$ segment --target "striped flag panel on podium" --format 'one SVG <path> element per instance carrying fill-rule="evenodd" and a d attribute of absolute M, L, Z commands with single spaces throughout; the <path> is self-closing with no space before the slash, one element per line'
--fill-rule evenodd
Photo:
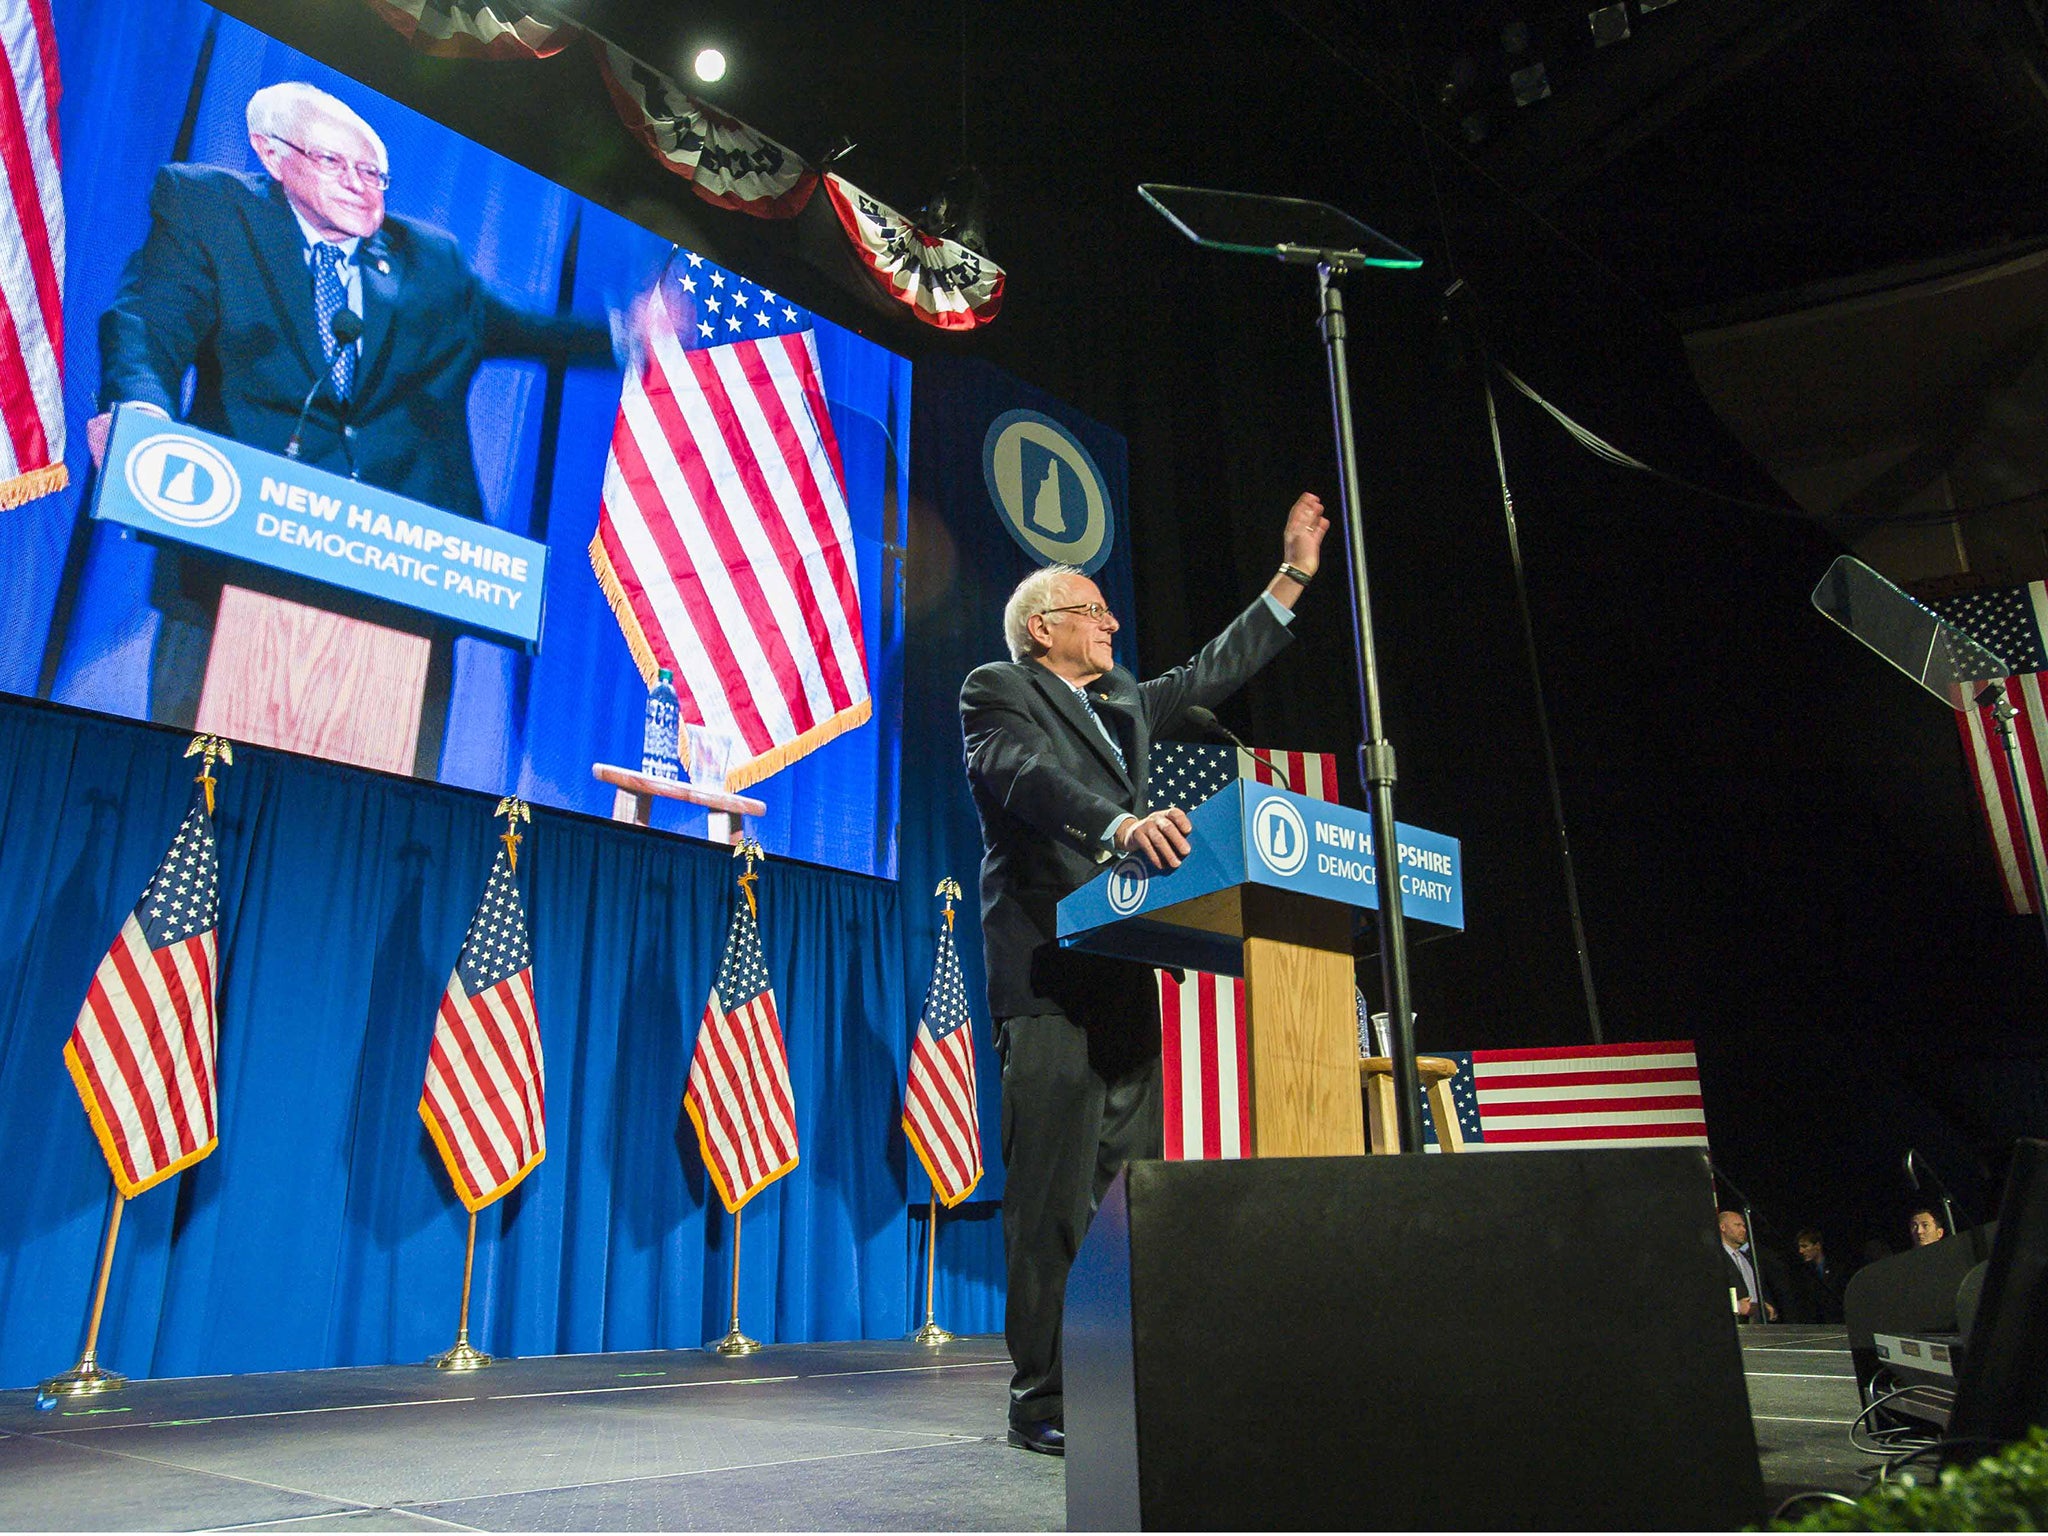
<path fill-rule="evenodd" d="M 1178 978 L 1166 971 L 1157 972 L 1162 1027 L 1162 1092 L 1165 1121 L 1165 1156 L 1170 1159 L 1234 1158 L 1249 1155 L 1251 1143 L 1243 983 L 1239 979 L 1189 970 Z M 1277 785 L 1318 800 L 1338 800 L 1337 755 L 1168 741 L 1156 744 L 1147 770 L 1151 803 L 1191 810 L 1239 778 Z"/>
<path fill-rule="evenodd" d="M 506 851 L 498 853 L 441 1002 L 418 1110 L 467 1210 L 474 1212 L 510 1191 L 545 1157 L 544 1064 L 532 983 L 531 957 L 523 906 Z"/>
<path fill-rule="evenodd" d="M 217 1146 L 216 1011 L 218 864 L 214 834 L 203 783 L 194 785 L 191 804 L 159 866 L 98 967 L 63 1054 L 120 1193 L 131 1198 L 205 1157 Z"/>

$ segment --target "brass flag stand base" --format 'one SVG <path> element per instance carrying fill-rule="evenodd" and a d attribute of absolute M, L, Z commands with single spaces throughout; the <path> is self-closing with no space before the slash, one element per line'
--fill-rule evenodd
<path fill-rule="evenodd" d="M 716 1353 L 729 1357 L 739 1357 L 758 1352 L 762 1347 L 760 1343 L 739 1330 L 739 1279 L 741 1220 L 741 1211 L 734 1211 L 732 1285 L 732 1304 L 729 1332 L 712 1346 Z"/>
<path fill-rule="evenodd" d="M 80 1357 L 72 1369 L 42 1382 L 37 1389 L 41 1398 L 88 1396 L 118 1389 L 126 1384 L 126 1376 L 102 1369 L 97 1360 L 96 1346 L 119 1227 L 125 1199 L 116 1188 L 109 1217 L 91 1310 L 87 1338 Z"/>
<path fill-rule="evenodd" d="M 477 1370 L 496 1363 L 494 1358 L 472 1346 L 469 1341 L 468 1320 L 477 1218 L 473 1210 L 470 1214 L 459 1325 L 457 1341 L 446 1351 L 433 1357 L 426 1363 L 437 1370 L 460 1372 Z"/>
<path fill-rule="evenodd" d="M 956 1336 L 935 1322 L 933 1300 L 934 1291 L 936 1226 L 938 1203 L 934 1193 L 928 1218 L 928 1234 L 926 1276 L 926 1318 L 924 1324 L 912 1336 L 912 1341 L 922 1345 L 934 1346 L 953 1341 Z"/>

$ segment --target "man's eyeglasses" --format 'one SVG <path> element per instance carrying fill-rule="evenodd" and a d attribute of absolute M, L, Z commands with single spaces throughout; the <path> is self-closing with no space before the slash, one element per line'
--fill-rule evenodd
<path fill-rule="evenodd" d="M 1044 609 L 1039 612 L 1046 615 L 1071 612 L 1082 614 L 1091 621 L 1099 624 L 1115 618 L 1110 609 L 1100 602 L 1091 602 L 1083 604 L 1066 605 Z"/>
<path fill-rule="evenodd" d="M 391 180 L 389 173 L 373 164 L 349 161 L 344 157 L 325 150 L 314 150 L 305 148 L 276 134 L 267 134 L 266 137 L 291 149 L 311 162 L 318 173 L 327 179 L 339 182 L 345 170 L 352 169 L 360 182 L 385 190 L 389 188 Z"/>

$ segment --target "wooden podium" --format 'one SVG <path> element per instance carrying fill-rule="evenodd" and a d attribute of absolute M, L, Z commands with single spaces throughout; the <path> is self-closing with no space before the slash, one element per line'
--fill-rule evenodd
<path fill-rule="evenodd" d="M 1192 853 L 1176 871 L 1156 871 L 1129 857 L 1060 903 L 1058 932 L 1061 945 L 1167 967 L 1191 968 L 1244 978 L 1252 1157 L 1355 1155 L 1367 1150 L 1359 1078 L 1353 947 L 1357 908 L 1377 904 L 1370 869 L 1370 819 L 1362 812 L 1240 780 L 1202 804 L 1192 815 Z M 1463 927 L 1455 841 L 1402 825 L 1401 843 L 1448 865 L 1447 899 L 1413 902 L 1409 916 Z"/>

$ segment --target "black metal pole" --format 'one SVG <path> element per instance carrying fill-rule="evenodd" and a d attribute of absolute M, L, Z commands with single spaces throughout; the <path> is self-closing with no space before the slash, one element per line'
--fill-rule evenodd
<path fill-rule="evenodd" d="M 1393 791 L 1396 772 L 1394 748 L 1383 733 L 1363 529 L 1363 514 L 1346 357 L 1346 326 L 1342 298 L 1331 263 L 1324 261 L 1317 268 L 1321 300 L 1319 324 L 1327 352 L 1339 470 L 1339 488 L 1353 596 L 1352 611 L 1364 740 L 1360 750 L 1360 771 L 1372 820 L 1378 906 L 1376 914 L 1382 981 L 1391 1030 L 1398 1135 L 1402 1152 L 1419 1153 L 1423 1150 L 1421 1103 L 1416 1064 Z"/>

